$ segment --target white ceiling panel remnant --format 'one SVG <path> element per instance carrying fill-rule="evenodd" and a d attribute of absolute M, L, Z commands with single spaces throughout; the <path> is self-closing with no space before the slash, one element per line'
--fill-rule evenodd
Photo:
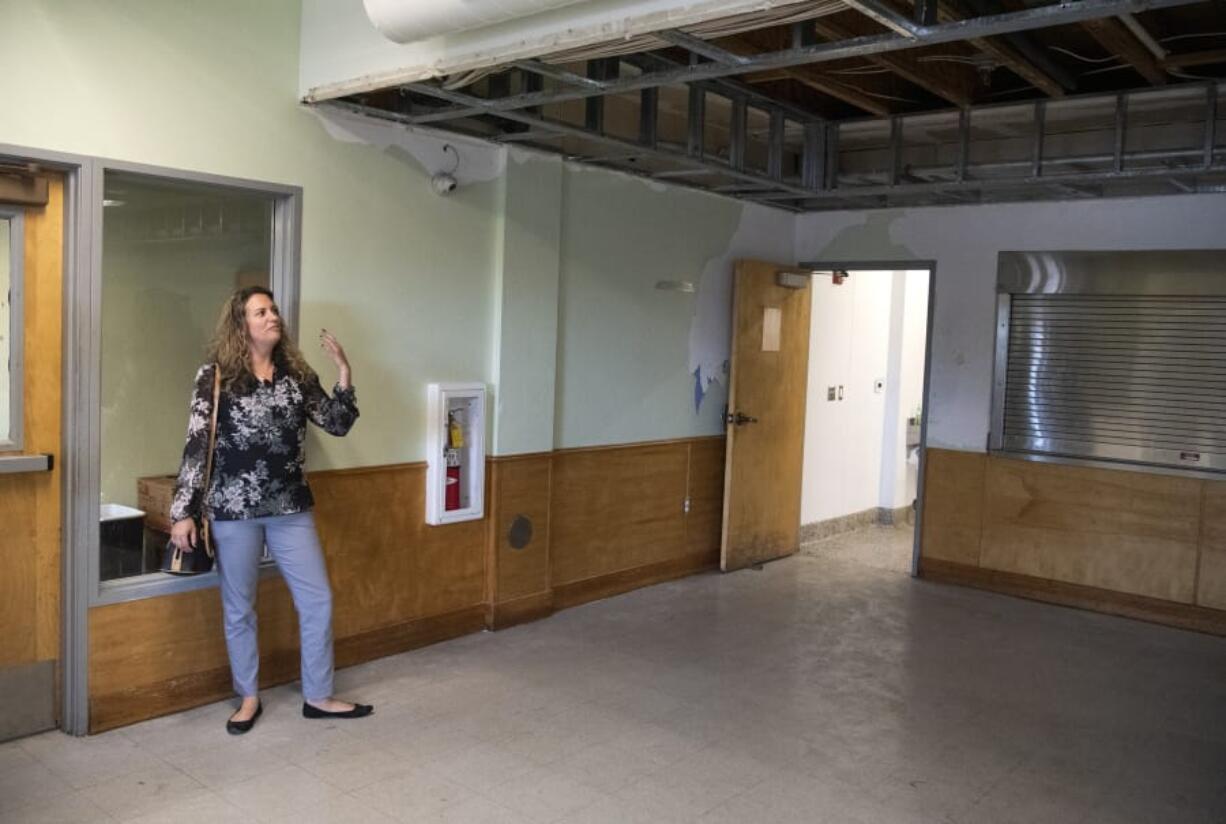
<path fill-rule="evenodd" d="M 370 20 L 360 0 L 302 0 L 300 63 L 300 96 L 310 103 L 491 66 L 673 28 L 691 26 L 717 19 L 797 5 L 809 0 L 591 0 L 537 0 L 537 4 L 553 6 L 548 10 L 403 44 L 390 41 Z M 392 0 L 370 0 L 370 4 L 399 5 Z M 434 7 L 435 0 L 410 5 Z"/>
<path fill-rule="evenodd" d="M 386 37 L 398 43 L 406 43 L 427 38 L 469 30 L 576 4 L 584 0 L 362 0 L 367 14 L 374 26 Z"/>

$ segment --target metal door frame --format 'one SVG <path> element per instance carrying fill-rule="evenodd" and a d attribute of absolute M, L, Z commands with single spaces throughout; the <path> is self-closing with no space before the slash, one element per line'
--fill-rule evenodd
<path fill-rule="evenodd" d="M 928 302 L 926 314 L 925 347 L 918 474 L 915 507 L 915 528 L 910 573 L 911 577 L 919 577 L 921 552 L 927 456 L 928 426 L 930 407 L 934 310 L 938 284 L 936 260 L 838 260 L 820 259 L 798 263 L 798 268 L 813 271 L 842 270 L 848 272 L 884 270 L 926 270 L 928 274 Z"/>

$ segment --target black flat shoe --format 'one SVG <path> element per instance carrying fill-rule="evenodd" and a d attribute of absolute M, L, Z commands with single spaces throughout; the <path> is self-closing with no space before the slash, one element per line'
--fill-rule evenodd
<path fill-rule="evenodd" d="M 304 701 L 302 711 L 303 717 L 311 719 L 322 719 L 333 718 L 337 719 L 360 718 L 371 714 L 373 710 L 373 705 L 355 704 L 352 710 L 332 712 L 320 709 Z"/>
<path fill-rule="evenodd" d="M 250 719 L 243 721 L 228 720 L 226 724 L 226 729 L 229 734 L 236 735 L 243 734 L 251 730 L 262 713 L 262 702 L 259 702 L 254 714 Z"/>

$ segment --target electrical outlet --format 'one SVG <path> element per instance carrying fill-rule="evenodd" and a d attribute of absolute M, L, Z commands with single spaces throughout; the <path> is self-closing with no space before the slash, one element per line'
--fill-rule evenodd
<path fill-rule="evenodd" d="M 827 392 L 827 401 L 836 401 L 836 387 L 830 385 Z"/>

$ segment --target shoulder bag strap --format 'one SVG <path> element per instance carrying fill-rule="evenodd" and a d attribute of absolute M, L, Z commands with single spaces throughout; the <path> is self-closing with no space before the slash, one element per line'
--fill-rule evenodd
<path fill-rule="evenodd" d="M 208 451 L 206 461 L 206 469 L 203 481 L 202 502 L 202 519 L 203 543 L 209 555 L 213 555 L 210 531 L 210 523 L 204 512 L 207 501 L 213 466 L 217 435 L 218 412 L 220 392 L 221 377 L 219 364 L 214 364 L 214 371 L 211 414 Z"/>

